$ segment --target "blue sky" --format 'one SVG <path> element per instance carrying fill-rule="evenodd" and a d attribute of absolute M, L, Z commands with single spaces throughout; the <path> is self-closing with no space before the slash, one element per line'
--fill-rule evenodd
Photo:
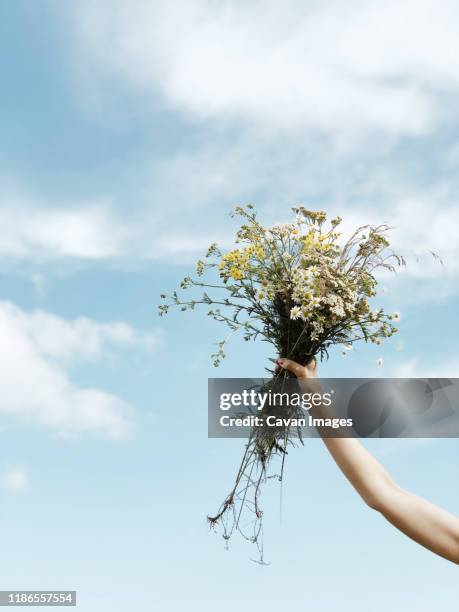
<path fill-rule="evenodd" d="M 0 565 L 1 589 L 76 589 L 84 612 L 159 609 L 165 611 L 263 608 L 267 612 L 302 605 L 320 611 L 453 610 L 459 594 L 456 569 L 400 535 L 362 504 L 316 440 L 289 455 L 280 523 L 278 488 L 265 492 L 267 568 L 251 563 L 251 545 L 235 541 L 227 552 L 220 537 L 209 532 L 205 520 L 230 487 L 242 441 L 207 440 L 207 377 L 215 375 L 209 356 L 223 332 L 205 316 L 178 313 L 159 320 L 155 313 L 159 293 L 173 289 L 212 239 L 229 244 L 235 224 L 227 215 L 233 205 L 253 201 L 267 224 L 287 220 L 291 206 L 301 203 L 342 216 L 348 227 L 367 222 L 390 222 L 395 247 L 408 255 L 408 269 L 394 279 L 382 279 L 384 305 L 401 312 L 400 335 L 383 347 L 360 347 L 344 359 L 337 352 L 321 369 L 328 376 L 458 375 L 458 186 L 459 144 L 457 102 L 459 91 L 458 7 L 454 1 L 359 2 L 258 2 L 240 3 L 82 0 L 75 2 L 5 0 L 0 7 L 2 98 L 0 109 L 0 341 L 2 346 L 0 388 L 0 520 L 3 544 Z M 383 441 L 369 445 L 400 484 L 459 514 L 458 441 Z M 271 355 L 266 346 L 242 344 L 234 339 L 220 376 L 259 376 Z M 445 267 L 435 264 L 426 252 L 431 249 L 443 256 Z"/>

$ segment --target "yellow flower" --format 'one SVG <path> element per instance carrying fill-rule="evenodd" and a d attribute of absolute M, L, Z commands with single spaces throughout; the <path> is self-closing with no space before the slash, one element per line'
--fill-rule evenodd
<path fill-rule="evenodd" d="M 232 267 L 230 270 L 230 276 L 235 280 L 242 280 L 244 277 L 243 271 L 240 269 L 236 267 Z"/>
<path fill-rule="evenodd" d="M 196 264 L 196 272 L 198 276 L 202 276 L 204 272 L 205 268 L 205 265 L 203 261 L 202 260 L 198 260 Z"/>

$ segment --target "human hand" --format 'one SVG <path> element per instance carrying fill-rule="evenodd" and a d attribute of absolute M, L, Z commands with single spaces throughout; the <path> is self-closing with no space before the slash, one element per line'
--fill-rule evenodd
<path fill-rule="evenodd" d="M 314 357 L 307 365 L 303 366 L 296 362 L 286 358 L 279 358 L 276 362 L 278 366 L 291 372 L 299 379 L 309 379 L 318 377 L 318 367 L 316 359 Z"/>
<path fill-rule="evenodd" d="M 304 366 L 292 360 L 285 358 L 279 358 L 276 362 L 280 370 L 281 369 L 287 370 L 295 375 L 300 385 L 303 390 L 308 390 L 312 387 L 315 387 L 319 385 L 318 380 L 318 366 L 317 361 L 314 357 L 308 364 Z"/>

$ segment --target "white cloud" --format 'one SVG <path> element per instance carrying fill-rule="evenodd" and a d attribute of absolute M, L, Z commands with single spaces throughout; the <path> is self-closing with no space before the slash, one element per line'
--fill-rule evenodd
<path fill-rule="evenodd" d="M 400 378 L 459 378 L 459 358 L 453 357 L 440 362 L 433 360 L 429 362 L 420 363 L 418 358 L 412 358 L 393 365 L 393 375 Z"/>
<path fill-rule="evenodd" d="M 49 205 L 37 198 L 13 188 L 10 192 L 1 191 L 0 196 L 0 256 L 19 260 L 32 258 L 37 261 L 45 261 L 58 258 L 101 259 L 122 255 L 126 238 L 126 228 L 114 215 L 109 202 L 100 202 L 77 204 L 62 203 L 58 206 Z"/>
<path fill-rule="evenodd" d="M 152 347 L 155 341 L 151 334 L 144 338 L 124 323 L 103 324 L 84 318 L 68 321 L 43 311 L 27 312 L 8 302 L 0 302 L 0 372 L 0 414 L 9 415 L 25 423 L 45 425 L 62 434 L 92 433 L 114 439 L 120 439 L 129 434 L 132 425 L 131 408 L 125 401 L 115 395 L 101 389 L 80 387 L 69 379 L 68 368 L 75 361 L 99 359 L 113 344 L 118 347 L 137 346 Z"/>
<path fill-rule="evenodd" d="M 16 185 L 8 191 L 0 191 L 0 254 L 2 265 L 7 267 L 11 262 L 33 263 L 37 266 L 73 261 L 87 263 L 96 261 L 123 260 L 157 260 L 188 257 L 206 249 L 209 243 L 209 234 L 204 226 L 190 236 L 188 219 L 177 219 L 171 228 L 170 214 L 174 209 L 178 217 L 183 208 L 179 200 L 188 194 L 189 202 L 196 202 L 206 187 L 204 182 L 196 181 L 195 193 L 190 197 L 192 171 L 182 178 L 180 187 L 176 187 L 176 176 L 178 169 L 175 159 L 168 164 L 158 164 L 157 173 L 161 176 L 163 190 L 159 189 L 155 199 L 161 199 L 162 211 L 140 207 L 141 213 L 132 218 L 126 218 L 110 198 L 92 203 L 64 202 L 59 204 L 46 202 Z M 44 294 L 46 277 L 39 271 L 28 275 L 39 295 Z M 219 232 L 223 243 L 226 238 L 224 232 Z M 178 202 L 176 207 L 169 206 L 171 201 Z M 190 215 L 193 208 L 190 204 Z"/>
<path fill-rule="evenodd" d="M 300 203 L 343 215 L 347 224 L 387 221 L 394 226 L 393 246 L 422 255 L 419 266 L 412 257 L 407 273 L 413 277 L 438 276 L 439 266 L 424 255 L 430 248 L 443 256 L 444 294 L 454 291 L 459 259 L 459 246 L 454 234 L 459 218 L 457 202 L 457 144 L 438 145 L 433 139 L 445 122 L 456 122 L 457 106 L 453 101 L 459 90 L 459 43 L 454 26 L 459 6 L 452 1 L 412 0 L 380 4 L 367 0 L 344 2 L 259 1 L 248 3 L 193 0 L 183 3 L 117 0 L 82 1 L 59 9 L 68 12 L 77 33 L 77 46 L 65 56 L 75 58 L 101 89 L 107 88 L 111 103 L 125 87 L 137 94 L 141 105 L 158 105 L 158 99 L 194 121 L 191 139 L 183 122 L 183 141 L 161 157 L 135 157 L 135 189 L 130 182 L 122 198 L 113 194 L 89 204 L 44 202 L 31 197 L 0 195 L 0 256 L 28 261 L 123 259 L 192 261 L 213 239 L 229 245 L 233 233 L 226 214 L 233 205 L 253 200 L 267 223 L 285 218 L 291 206 Z M 202 120 L 198 138 L 193 130 L 197 118 Z M 76 70 L 72 62 L 67 73 L 74 79 Z M 409 154 L 396 148 L 406 141 Z M 132 203 L 126 215 L 124 197 Z"/>
<path fill-rule="evenodd" d="M 455 187 L 453 183 L 448 189 L 425 189 L 424 192 L 413 187 L 411 193 L 393 190 L 393 204 L 379 197 L 370 208 L 352 206 L 349 201 L 349 208 L 345 209 L 343 227 L 348 232 L 360 225 L 368 223 L 372 224 L 387 223 L 391 228 L 388 234 L 392 248 L 406 257 L 408 265 L 402 274 L 410 276 L 437 278 L 443 281 L 456 277 L 459 272 L 459 243 L 456 238 L 459 225 L 459 210 L 454 193 Z M 340 208 L 332 205 L 331 210 L 337 214 Z M 432 252 L 439 256 L 443 263 L 433 256 Z"/>
<path fill-rule="evenodd" d="M 156 189 L 154 210 L 142 205 L 134 218 L 125 219 L 115 207 L 108 204 L 87 206 L 75 205 L 69 207 L 45 206 L 39 201 L 34 204 L 32 196 L 0 197 L 6 204 L 0 208 L 0 253 L 5 267 L 11 262 L 33 263 L 35 267 L 57 262 L 106 260 L 146 262 L 150 260 L 188 262 L 203 254 L 211 241 L 215 240 L 223 247 L 231 246 L 235 225 L 227 215 L 235 203 L 246 203 L 245 193 L 262 193 L 261 218 L 266 224 L 288 220 L 291 206 L 300 202 L 317 209 L 325 209 L 332 216 L 340 213 L 344 218 L 343 228 L 347 233 L 360 224 L 387 222 L 392 226 L 391 239 L 394 248 L 406 254 L 409 264 L 403 275 L 413 278 L 437 278 L 436 299 L 456 291 L 456 279 L 459 272 L 459 243 L 456 239 L 456 229 L 459 225 L 459 209 L 455 197 L 458 185 L 455 179 L 421 188 L 411 183 L 400 185 L 389 166 L 383 177 L 366 176 L 362 181 L 350 163 L 340 164 L 338 158 L 330 155 L 327 182 L 325 169 L 313 157 L 314 149 L 294 146 L 287 152 L 276 152 L 272 141 L 264 141 L 268 150 L 257 156 L 257 145 L 243 138 L 235 147 L 224 148 L 222 142 L 212 143 L 197 152 L 182 153 L 156 163 L 153 174 Z M 44 288 L 43 266 L 31 275 L 34 285 L 41 293 Z M 431 249 L 445 261 L 444 268 L 428 254 Z M 308 173 L 302 169 L 305 156 L 309 160 Z M 321 158 L 323 151 L 319 146 L 317 158 Z M 221 201 L 222 206 L 216 207 L 211 204 Z M 336 188 L 345 181 L 342 190 Z M 320 202 L 310 203 L 309 198 Z"/>
<path fill-rule="evenodd" d="M 437 278 L 447 293 L 455 289 L 451 282 L 459 274 L 459 242 L 456 237 L 459 220 L 459 208 L 456 196 L 459 185 L 455 176 L 448 181 L 432 180 L 431 184 L 416 184 L 416 178 L 407 177 L 401 182 L 391 162 L 386 165 L 384 175 L 376 174 L 370 166 L 367 175 L 355 166 L 363 166 L 354 156 L 349 159 L 338 159 L 330 154 L 327 162 L 321 148 L 308 150 L 291 147 L 290 151 L 272 152 L 272 142 L 266 152 L 257 151 L 257 145 L 241 143 L 234 148 L 230 146 L 226 150 L 219 143 L 208 145 L 204 151 L 190 152 L 187 159 L 182 152 L 177 160 L 171 159 L 167 169 L 169 182 L 160 193 L 160 203 L 174 202 L 176 206 L 167 212 L 169 223 L 164 220 L 164 231 L 159 233 L 155 242 L 156 253 L 152 257 L 194 256 L 203 252 L 213 238 L 226 247 L 230 244 L 234 228 L 226 215 L 235 203 L 247 203 L 247 194 L 261 193 L 261 206 L 255 205 L 261 213 L 260 218 L 267 223 L 287 221 L 293 205 L 303 203 L 312 208 L 326 210 L 330 217 L 340 214 L 344 219 L 343 228 L 346 235 L 360 225 L 388 223 L 392 229 L 388 232 L 392 247 L 406 257 L 408 264 L 402 275 L 415 278 Z M 431 255 L 432 250 L 444 261 L 444 267 Z M 224 202 L 226 208 L 212 206 L 212 202 Z M 191 235 L 188 229 L 191 226 L 197 227 Z"/>
<path fill-rule="evenodd" d="M 321 130 L 339 138 L 360 135 L 373 130 L 391 135 L 419 135 L 430 131 L 449 116 L 438 92 L 457 95 L 459 88 L 459 43 L 456 25 L 459 14 L 459 6 L 452 0 L 408 0 L 402 3 L 392 0 L 382 3 L 365 0 L 317 2 L 295 0 L 242 3 L 235 1 L 217 3 L 207 0 L 190 0 L 186 3 L 142 0 L 133 5 L 129 0 L 85 0 L 74 5 L 77 19 L 79 43 L 92 70 L 121 75 L 133 86 L 162 96 L 165 103 L 200 119 L 241 118 L 266 129 L 307 127 Z"/>
<path fill-rule="evenodd" d="M 99 323 L 86 317 L 80 317 L 71 321 L 67 321 L 55 315 L 40 310 L 30 313 L 26 313 L 10 307 L 9 316 L 23 329 L 39 352 L 46 357 L 64 360 L 94 360 L 99 359 L 104 355 L 104 351 L 117 345 L 126 347 L 133 346 L 154 347 L 157 341 L 157 336 L 150 333 L 146 334 L 140 334 L 130 326 L 123 322 L 105 323 Z"/>
<path fill-rule="evenodd" d="M 12 491 L 20 491 L 25 489 L 28 485 L 29 480 L 27 474 L 23 468 L 12 468 L 6 472 L 2 475 L 0 481 L 2 486 L 6 489 Z"/>

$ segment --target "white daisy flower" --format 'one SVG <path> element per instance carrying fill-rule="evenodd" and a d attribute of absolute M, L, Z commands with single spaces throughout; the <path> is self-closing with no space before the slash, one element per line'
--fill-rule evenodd
<path fill-rule="evenodd" d="M 300 307 L 298 306 L 294 306 L 290 311 L 290 318 L 293 320 L 295 320 L 301 317 L 302 312 Z"/>

